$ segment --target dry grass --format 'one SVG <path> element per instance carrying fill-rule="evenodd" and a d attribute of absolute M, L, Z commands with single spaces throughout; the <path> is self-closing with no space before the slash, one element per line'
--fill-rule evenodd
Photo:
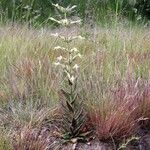
<path fill-rule="evenodd" d="M 136 27 L 132 28 L 125 28 L 121 26 L 115 28 L 101 28 L 95 27 L 94 29 L 84 28 L 81 29 L 75 28 L 70 29 L 71 34 L 80 33 L 86 36 L 86 40 L 73 42 L 71 46 L 79 48 L 84 57 L 83 58 L 79 74 L 80 78 L 79 87 L 78 91 L 86 107 L 85 108 L 92 123 L 90 128 L 94 127 L 96 133 L 101 140 L 105 140 L 111 138 L 117 139 L 127 137 L 134 133 L 139 128 L 139 124 L 146 125 L 149 129 L 150 107 L 150 54 L 150 38 L 149 29 Z M 27 145 L 31 146 L 30 149 L 44 149 L 47 145 L 44 139 L 37 138 L 36 140 L 30 138 L 30 129 L 22 127 L 30 124 L 31 128 L 40 127 L 44 119 L 49 119 L 53 118 L 53 109 L 58 106 L 59 93 L 61 78 L 61 69 L 59 73 L 53 65 L 56 55 L 59 56 L 59 53 L 53 51 L 53 48 L 58 45 L 63 46 L 64 42 L 54 39 L 49 35 L 53 32 L 48 29 L 34 30 L 29 30 L 25 27 L 15 26 L 14 27 L 8 26 L 0 28 L 0 111 L 0 124 L 8 129 L 19 130 L 16 132 L 16 149 L 21 145 Z M 64 32 L 60 30 L 56 30 L 56 31 Z M 20 136 L 24 133 L 23 137 Z M 146 121 L 140 121 L 144 119 Z"/>
<path fill-rule="evenodd" d="M 21 150 L 19 149 L 24 150 L 28 149 L 31 150 L 45 150 L 49 148 L 49 144 L 48 142 L 49 142 L 47 138 L 40 135 L 40 130 L 39 132 L 37 128 L 37 130 L 35 129 L 31 129 L 27 127 L 23 127 L 25 128 L 22 128 L 20 132 L 14 134 L 13 139 L 14 139 L 13 144 L 14 149 L 17 150 Z"/>
<path fill-rule="evenodd" d="M 98 77 L 96 80 L 92 78 L 88 80 L 84 80 L 84 87 L 85 89 L 83 90 L 84 94 L 83 99 L 87 100 L 85 104 L 86 106 L 89 118 L 89 121 L 95 130 L 96 133 L 101 140 L 114 139 L 119 139 L 128 137 L 134 134 L 138 131 L 140 122 L 142 122 L 142 125 L 149 126 L 149 109 L 150 101 L 149 103 L 150 98 L 149 94 L 150 92 L 149 85 L 149 81 L 140 79 L 134 79 L 129 77 L 125 80 L 118 80 L 116 84 L 112 83 L 103 83 Z"/>

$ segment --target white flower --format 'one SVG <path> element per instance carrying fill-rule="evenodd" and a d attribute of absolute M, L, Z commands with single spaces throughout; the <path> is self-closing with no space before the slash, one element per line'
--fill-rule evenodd
<path fill-rule="evenodd" d="M 58 46 L 54 47 L 54 50 L 57 50 L 61 49 L 61 46 Z"/>
<path fill-rule="evenodd" d="M 74 83 L 75 77 L 73 76 L 71 76 L 70 80 L 73 84 Z"/>
<path fill-rule="evenodd" d="M 68 78 L 73 84 L 74 82 L 75 78 L 72 74 L 72 76 L 67 72 L 66 72 Z"/>
<path fill-rule="evenodd" d="M 66 40 L 66 37 L 61 35 L 58 37 L 63 40 Z"/>
<path fill-rule="evenodd" d="M 55 48 L 54 46 L 54 50 L 66 50 L 66 48 L 60 46 L 56 46 Z"/>
<path fill-rule="evenodd" d="M 75 64 L 73 67 L 73 69 L 78 70 L 79 67 L 78 64 Z"/>
<path fill-rule="evenodd" d="M 52 3 L 53 6 L 58 7 L 59 6 L 58 3 L 54 4 Z"/>
<path fill-rule="evenodd" d="M 53 4 L 52 2 L 53 7 L 54 6 L 63 13 L 69 12 L 73 12 L 72 11 L 75 7 L 76 9 L 76 5 L 73 5 L 71 8 L 70 6 L 66 7 L 66 8 L 61 6 L 58 4 Z"/>
<path fill-rule="evenodd" d="M 86 39 L 85 38 L 79 35 L 78 38 L 78 39 L 82 40 Z"/>
<path fill-rule="evenodd" d="M 51 36 L 58 37 L 60 35 L 57 33 L 52 33 Z"/>
<path fill-rule="evenodd" d="M 53 21 L 59 23 L 57 24 L 61 24 L 61 21 L 58 20 L 52 17 L 48 18 Z"/>
<path fill-rule="evenodd" d="M 78 6 L 74 5 L 71 7 L 68 6 L 66 9 L 69 13 L 70 12 Z"/>
<path fill-rule="evenodd" d="M 70 25 L 71 24 L 81 24 L 81 20 L 77 20 L 75 21 L 71 21 Z"/>
<path fill-rule="evenodd" d="M 63 57 L 60 55 L 60 56 L 56 58 L 58 59 L 56 60 L 61 61 Z"/>
<path fill-rule="evenodd" d="M 54 64 L 55 66 L 59 66 L 60 64 L 60 62 L 55 62 Z"/>
<path fill-rule="evenodd" d="M 78 54 L 78 57 L 81 58 L 82 58 L 82 56 L 79 52 Z"/>
<path fill-rule="evenodd" d="M 63 19 L 60 21 L 62 25 L 67 26 L 70 24 L 69 20 L 67 19 Z"/>
<path fill-rule="evenodd" d="M 82 58 L 82 55 L 79 53 L 73 57 L 72 60 L 75 60 L 77 57 Z"/>
<path fill-rule="evenodd" d="M 58 4 L 53 4 L 52 2 L 53 7 L 54 6 L 59 10 L 64 13 L 66 12 L 66 8 L 65 8 L 61 6 L 57 3 Z"/>
<path fill-rule="evenodd" d="M 71 52 L 78 52 L 77 48 L 73 48 L 72 47 Z"/>

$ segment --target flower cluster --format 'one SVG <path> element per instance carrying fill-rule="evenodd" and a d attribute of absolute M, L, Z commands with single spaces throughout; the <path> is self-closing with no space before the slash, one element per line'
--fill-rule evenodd
<path fill-rule="evenodd" d="M 63 68 L 65 75 L 72 84 L 74 83 L 75 79 L 77 79 L 77 72 L 79 68 L 79 64 L 76 63 L 77 58 L 78 59 L 81 59 L 82 57 L 82 56 L 77 48 L 67 49 L 63 47 L 58 46 L 53 49 L 58 50 L 65 50 L 63 51 L 67 52 L 66 58 L 65 56 L 64 58 L 61 54 L 59 57 L 58 56 L 55 63 L 53 63 L 57 66 L 59 66 Z"/>
<path fill-rule="evenodd" d="M 65 8 L 57 4 L 52 4 L 53 6 L 57 8 L 60 12 L 64 14 L 64 18 L 60 20 L 54 19 L 56 18 L 50 17 L 49 19 L 63 26 L 68 27 L 75 24 L 81 24 L 81 20 L 78 20 L 74 21 L 67 18 L 67 15 L 73 12 L 73 11 L 76 7 L 76 5 L 75 5 L 71 7 L 69 7 L 69 6 Z"/>
<path fill-rule="evenodd" d="M 56 33 L 51 35 L 62 40 L 67 44 L 67 48 L 60 46 L 58 46 L 54 47 L 54 50 L 60 50 L 64 52 L 66 57 L 61 56 L 61 55 L 59 56 L 54 64 L 63 68 L 65 75 L 68 78 L 69 82 L 73 84 L 74 82 L 77 78 L 77 72 L 79 68 L 79 64 L 76 63 L 76 61 L 78 58 L 82 58 L 82 56 L 77 48 L 70 48 L 70 43 L 75 40 L 78 39 L 78 40 L 82 40 L 85 38 L 80 35 L 74 36 L 70 36 L 66 35 L 66 36 Z M 61 25 L 66 28 L 67 28 L 74 24 L 81 24 L 81 20 L 71 21 L 71 20 L 67 18 L 67 14 L 71 13 L 76 7 L 74 4 L 74 6 L 65 8 L 57 4 L 53 4 L 58 10 L 64 14 L 64 18 L 60 20 L 58 20 L 52 17 L 50 17 L 51 20 Z"/>

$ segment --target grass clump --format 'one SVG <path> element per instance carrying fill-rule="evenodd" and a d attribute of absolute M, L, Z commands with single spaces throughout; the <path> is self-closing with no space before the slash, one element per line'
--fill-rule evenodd
<path fill-rule="evenodd" d="M 19 131 L 17 132 L 13 135 L 14 137 L 12 138 L 14 138 L 13 142 L 13 146 L 15 150 L 21 150 L 19 149 L 24 150 L 28 149 L 31 150 L 45 150 L 49 148 L 49 145 L 47 137 L 43 135 L 40 135 L 40 130 L 36 129 L 37 128 L 33 129 L 31 127 L 25 126 Z"/>

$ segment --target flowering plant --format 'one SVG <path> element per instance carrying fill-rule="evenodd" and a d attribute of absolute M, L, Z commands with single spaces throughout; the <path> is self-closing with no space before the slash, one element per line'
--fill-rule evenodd
<path fill-rule="evenodd" d="M 83 127 L 86 120 L 86 116 L 84 110 L 83 111 L 82 101 L 79 101 L 79 98 L 77 90 L 78 77 L 78 73 L 80 66 L 78 62 L 77 64 L 77 60 L 81 60 L 82 56 L 79 51 L 76 47 L 71 48 L 71 42 L 77 39 L 85 39 L 81 36 L 70 36 L 66 35 L 66 36 L 57 33 L 55 34 L 51 34 L 54 36 L 58 38 L 59 38 L 65 42 L 67 46 L 65 47 L 58 46 L 53 49 L 56 50 L 60 50 L 64 52 L 65 56 L 60 55 L 56 60 L 55 65 L 62 68 L 63 70 L 63 83 L 61 89 L 61 95 L 60 99 L 62 100 L 63 116 L 62 121 L 63 121 L 62 126 L 63 124 L 64 134 L 64 138 L 68 140 L 74 138 L 79 138 L 83 137 Z M 82 20 L 79 20 L 73 21 L 67 18 L 67 15 L 73 12 L 74 8 L 76 8 L 76 6 L 69 7 L 65 8 L 57 4 L 53 4 L 59 11 L 63 13 L 64 18 L 60 21 L 56 19 L 51 17 L 50 19 L 55 22 L 61 25 L 66 29 L 70 27 L 73 24 L 80 24 Z"/>

